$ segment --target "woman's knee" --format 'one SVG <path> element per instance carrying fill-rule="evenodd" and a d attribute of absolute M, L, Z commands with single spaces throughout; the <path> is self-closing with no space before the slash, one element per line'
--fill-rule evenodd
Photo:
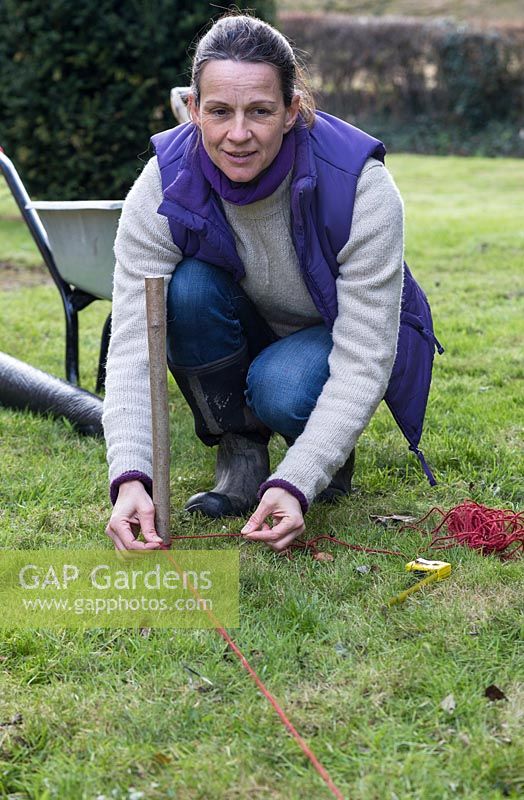
<path fill-rule="evenodd" d="M 249 393 L 249 384 L 246 396 L 247 404 L 257 418 L 272 431 L 279 433 L 287 438 L 294 439 L 298 437 L 305 426 L 311 409 L 305 409 L 301 403 L 284 402 L 283 398 L 275 402 L 275 397 L 266 392 L 257 392 Z"/>
<path fill-rule="evenodd" d="M 253 413 L 269 428 L 289 438 L 296 438 L 302 431 L 316 403 L 328 375 L 327 354 L 312 359 L 303 352 L 301 357 L 293 359 L 279 357 L 278 348 L 273 346 L 263 351 L 252 363 L 247 378 L 246 400 Z"/>
<path fill-rule="evenodd" d="M 169 284 L 167 298 L 167 320 L 173 334 L 178 329 L 187 334 L 188 330 L 195 326 L 201 330 L 207 317 L 214 317 L 224 307 L 227 314 L 228 299 L 232 278 L 223 270 L 218 267 L 194 258 L 186 258 L 181 261 L 175 269 Z"/>

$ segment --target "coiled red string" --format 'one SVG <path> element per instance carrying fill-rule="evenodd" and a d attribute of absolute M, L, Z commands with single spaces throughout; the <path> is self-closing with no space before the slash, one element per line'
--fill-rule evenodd
<path fill-rule="evenodd" d="M 413 525 L 405 525 L 404 529 L 409 528 L 420 531 L 420 524 L 435 514 L 439 514 L 442 518 L 440 523 L 429 532 L 432 537 L 429 549 L 446 549 L 461 544 L 477 550 L 484 554 L 498 553 L 504 561 L 524 555 L 524 511 L 516 512 L 506 509 L 495 509 L 467 500 L 446 512 L 436 506 Z"/>

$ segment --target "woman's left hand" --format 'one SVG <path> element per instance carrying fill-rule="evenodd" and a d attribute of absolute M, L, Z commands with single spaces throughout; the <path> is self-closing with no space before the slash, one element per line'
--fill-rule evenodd
<path fill-rule="evenodd" d="M 295 538 L 304 532 L 305 526 L 301 507 L 299 501 L 286 490 L 277 487 L 266 490 L 257 508 L 241 531 L 249 541 L 259 541 L 265 543 L 276 552 L 280 553 L 289 547 Z M 273 528 L 266 521 L 267 517 L 272 517 Z"/>

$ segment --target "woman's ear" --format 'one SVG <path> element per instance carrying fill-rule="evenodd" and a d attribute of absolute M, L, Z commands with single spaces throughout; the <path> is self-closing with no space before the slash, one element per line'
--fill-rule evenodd
<path fill-rule="evenodd" d="M 187 106 L 190 118 L 191 121 L 199 127 L 200 127 L 200 116 L 199 107 L 196 101 L 195 95 L 192 92 L 188 94 L 187 101 Z"/>
<path fill-rule="evenodd" d="M 285 113 L 284 128 L 284 133 L 288 132 L 292 129 L 295 124 L 300 108 L 300 104 L 301 98 L 300 94 L 296 93 L 293 98 L 289 107 L 286 107 Z"/>

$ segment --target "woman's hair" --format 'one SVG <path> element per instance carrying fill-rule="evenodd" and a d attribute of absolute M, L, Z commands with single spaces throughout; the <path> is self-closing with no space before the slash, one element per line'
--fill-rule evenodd
<path fill-rule="evenodd" d="M 274 28 L 256 17 L 230 14 L 219 19 L 202 38 L 197 46 L 193 61 L 191 88 L 198 106 L 200 99 L 200 85 L 203 68 L 209 60 L 227 60 L 257 63 L 266 63 L 275 67 L 278 72 L 285 106 L 290 107 L 295 92 L 301 95 L 300 112 L 308 127 L 313 127 L 315 116 L 315 104 L 310 90 L 306 82 L 303 69 L 297 61 L 294 51 L 285 37 Z"/>

